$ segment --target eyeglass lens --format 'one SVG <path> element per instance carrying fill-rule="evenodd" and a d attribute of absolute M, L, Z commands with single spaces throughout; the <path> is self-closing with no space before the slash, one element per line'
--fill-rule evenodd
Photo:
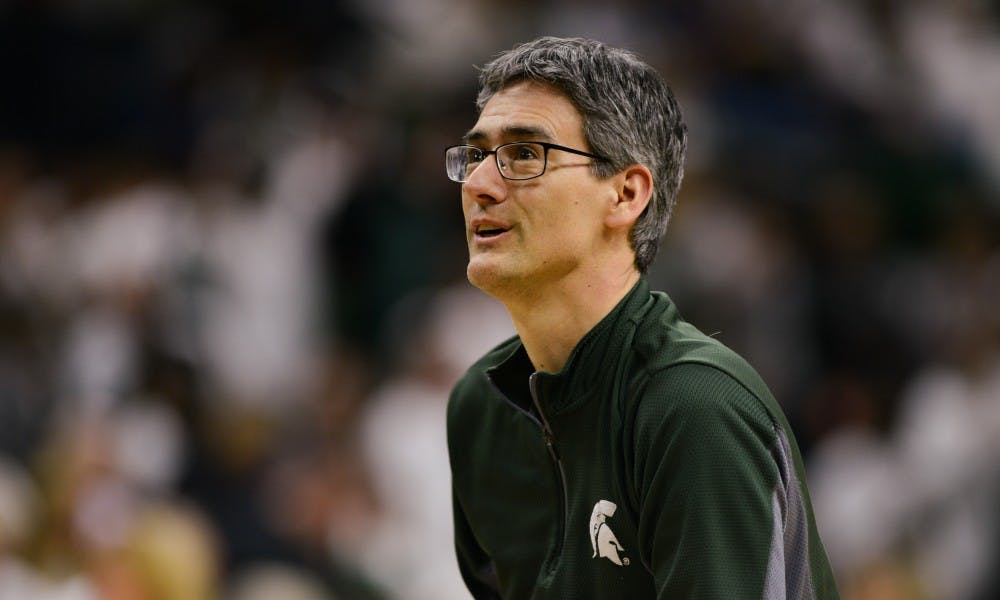
<path fill-rule="evenodd" d="M 526 179 L 536 177 L 542 174 L 545 168 L 545 149 L 541 144 L 517 142 L 500 146 L 495 152 L 496 159 L 501 175 L 508 179 Z M 457 146 L 449 149 L 446 156 L 446 165 L 448 177 L 457 182 L 466 182 L 469 176 L 480 164 L 486 157 L 486 152 L 478 148 L 467 146 Z"/>

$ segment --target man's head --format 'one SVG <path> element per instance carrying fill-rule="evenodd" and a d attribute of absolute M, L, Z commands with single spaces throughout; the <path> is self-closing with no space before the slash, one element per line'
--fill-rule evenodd
<path fill-rule="evenodd" d="M 482 69 L 477 106 L 481 112 L 495 94 L 524 81 L 544 83 L 562 93 L 578 111 L 582 121 L 584 139 L 591 152 L 607 160 L 592 160 L 591 167 L 596 177 L 609 177 L 634 164 L 645 165 L 653 175 L 653 196 L 631 230 L 630 242 L 635 254 L 635 266 L 641 272 L 645 272 L 655 256 L 662 236 L 666 229 L 681 181 L 687 140 L 685 127 L 676 101 L 670 89 L 654 69 L 629 52 L 590 40 L 543 37 L 501 54 Z"/>

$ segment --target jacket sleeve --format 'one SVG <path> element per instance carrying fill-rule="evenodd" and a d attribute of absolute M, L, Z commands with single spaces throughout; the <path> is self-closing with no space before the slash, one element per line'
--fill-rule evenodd
<path fill-rule="evenodd" d="M 475 540 L 458 497 L 453 494 L 453 509 L 456 553 L 461 574 L 466 586 L 475 599 L 497 599 L 501 597 L 498 591 L 496 577 L 493 562 Z"/>
<path fill-rule="evenodd" d="M 774 577 L 784 580 L 782 573 L 767 572 L 785 566 L 770 559 L 776 535 L 775 494 L 781 478 L 772 454 L 775 426 L 760 401 L 736 380 L 713 366 L 692 363 L 676 365 L 653 374 L 639 400 L 635 413 L 634 432 L 633 490 L 638 503 L 638 534 L 643 563 L 653 572 L 658 598 L 717 599 L 785 598 L 784 590 L 767 590 Z"/>

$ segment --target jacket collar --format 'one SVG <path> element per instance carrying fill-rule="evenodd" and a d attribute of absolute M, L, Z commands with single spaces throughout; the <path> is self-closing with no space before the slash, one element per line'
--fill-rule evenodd
<path fill-rule="evenodd" d="M 541 402 L 550 416 L 576 406 L 598 391 L 598 383 L 613 378 L 638 319 L 652 301 L 648 283 L 643 276 L 603 319 L 584 335 L 574 348 L 562 370 L 557 373 L 537 372 L 536 385 Z M 531 404 L 528 388 L 528 380 L 534 369 L 519 339 L 512 351 L 498 363 L 487 369 L 487 373 L 498 389 L 514 402 L 526 408 Z"/>

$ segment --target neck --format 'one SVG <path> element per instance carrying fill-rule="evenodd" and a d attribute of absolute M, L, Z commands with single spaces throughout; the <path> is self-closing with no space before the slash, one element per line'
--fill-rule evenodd
<path fill-rule="evenodd" d="M 587 274 L 562 280 L 541 290 L 520 294 L 516 297 L 501 299 L 510 314 L 514 325 L 536 371 L 558 372 L 564 367 L 571 353 L 582 337 L 606 316 L 631 289 L 640 277 L 634 267 L 611 276 L 600 277 Z"/>

